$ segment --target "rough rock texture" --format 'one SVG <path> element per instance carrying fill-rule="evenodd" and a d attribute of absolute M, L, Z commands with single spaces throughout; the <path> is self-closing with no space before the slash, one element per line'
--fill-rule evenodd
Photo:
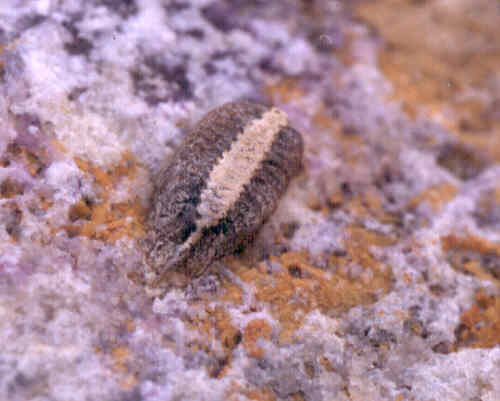
<path fill-rule="evenodd" d="M 500 186 L 500 7 L 492 0 L 275 1 L 145 0 L 37 1 L 2 0 L 0 16 L 0 400 L 208 400 L 500 400 Z M 293 125 L 305 135 L 305 168 L 253 245 L 220 263 L 185 289 L 175 289 L 153 299 L 141 285 L 142 257 L 138 244 L 144 236 L 153 178 L 172 154 L 186 131 L 208 110 L 227 101 L 244 98 L 276 105 L 288 112 Z"/>

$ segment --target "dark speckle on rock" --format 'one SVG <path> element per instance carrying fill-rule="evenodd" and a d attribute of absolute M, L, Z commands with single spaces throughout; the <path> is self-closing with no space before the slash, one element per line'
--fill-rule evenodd
<path fill-rule="evenodd" d="M 205 7 L 201 11 L 202 15 L 216 28 L 222 32 L 227 33 L 236 28 L 238 25 L 235 19 L 232 8 L 223 1 L 221 2 L 215 2 Z"/>
<path fill-rule="evenodd" d="M 268 57 L 263 57 L 259 62 L 259 68 L 266 72 L 271 73 L 279 73 L 281 69 L 280 70 L 279 66 L 275 65 L 273 57 L 266 56 Z"/>
<path fill-rule="evenodd" d="M 165 6 L 164 6 L 168 14 L 169 13 L 173 13 L 183 11 L 190 8 L 191 6 L 189 2 L 190 1 L 175 0 L 171 0 L 167 2 L 166 2 Z"/>
<path fill-rule="evenodd" d="M 188 78 L 185 64 L 170 62 L 159 57 L 151 56 L 146 58 L 143 64 L 131 72 L 132 77 L 136 93 L 146 101 L 149 105 L 155 105 L 161 102 L 169 101 L 182 101 L 188 99 L 192 96 L 191 85 Z M 161 84 L 157 83 L 159 77 Z"/>
<path fill-rule="evenodd" d="M 203 64 L 203 68 L 207 75 L 212 75 L 216 73 L 217 72 L 217 68 L 215 66 L 213 62 L 206 62 Z"/>
<path fill-rule="evenodd" d="M 19 240 L 21 234 L 21 230 L 20 226 L 22 219 L 23 214 L 22 212 L 15 203 L 11 204 L 8 204 L 3 215 L 3 224 L 8 235 L 15 241 Z"/>
<path fill-rule="evenodd" d="M 63 22 L 62 25 L 71 33 L 72 39 L 71 41 L 65 43 L 64 46 L 65 50 L 71 55 L 81 55 L 88 56 L 93 47 L 93 45 L 91 41 L 80 34 L 76 24 L 78 22 L 78 18 L 74 18 L 70 20 Z"/>
<path fill-rule="evenodd" d="M 28 29 L 39 24 L 44 21 L 46 17 L 43 15 L 36 13 L 32 13 L 34 14 L 28 14 L 24 15 L 18 19 L 17 24 L 18 29 L 22 31 L 23 30 Z"/>
<path fill-rule="evenodd" d="M 88 90 L 88 88 L 82 87 L 74 87 L 68 94 L 68 100 L 73 101 L 78 100 L 79 97 Z"/>
<path fill-rule="evenodd" d="M 189 36 L 191 36 L 196 39 L 198 40 L 202 40 L 204 37 L 204 31 L 201 29 L 197 28 L 193 28 L 193 29 L 186 30 L 184 33 Z"/>
<path fill-rule="evenodd" d="M 448 143 L 443 146 L 440 150 L 437 159 L 438 164 L 445 168 L 462 180 L 468 180 L 477 176 L 488 166 L 488 158 L 477 153 L 474 149 L 460 144 Z"/>
<path fill-rule="evenodd" d="M 119 14 L 123 18 L 129 18 L 136 15 L 138 12 L 138 7 L 135 0 L 100 0 L 104 6 L 106 6 L 111 12 L 115 12 Z"/>
<path fill-rule="evenodd" d="M 65 44 L 65 48 L 68 52 L 69 54 L 74 55 L 88 55 L 91 50 L 92 50 L 93 46 L 91 42 L 87 39 L 82 37 L 75 37 L 74 40 Z"/>

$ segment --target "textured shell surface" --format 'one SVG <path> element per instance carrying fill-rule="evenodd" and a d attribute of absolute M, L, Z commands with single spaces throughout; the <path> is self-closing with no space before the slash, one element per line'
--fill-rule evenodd
<path fill-rule="evenodd" d="M 279 109 L 246 102 L 231 102 L 223 105 L 206 114 L 190 132 L 159 175 L 155 187 L 149 221 L 149 233 L 146 242 L 146 261 L 159 278 L 167 271 L 183 272 L 189 276 L 197 276 L 216 260 L 232 253 L 241 246 L 252 241 L 257 231 L 273 212 L 291 180 L 302 169 L 303 141 L 300 133 L 289 126 L 287 115 Z"/>

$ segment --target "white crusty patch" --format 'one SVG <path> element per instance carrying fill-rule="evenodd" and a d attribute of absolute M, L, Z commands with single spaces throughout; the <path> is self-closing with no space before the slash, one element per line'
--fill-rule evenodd
<path fill-rule="evenodd" d="M 211 170 L 206 187 L 200 195 L 201 200 L 197 208 L 200 217 L 196 222 L 197 228 L 179 250 L 179 254 L 200 238 L 203 229 L 215 224 L 231 210 L 243 191 L 245 184 L 248 184 L 258 169 L 265 156 L 270 150 L 273 143 L 281 128 L 288 124 L 288 118 L 286 114 L 277 108 L 272 108 L 263 114 L 261 118 L 251 121 L 237 137 L 228 151 L 224 152 L 221 157 Z"/>

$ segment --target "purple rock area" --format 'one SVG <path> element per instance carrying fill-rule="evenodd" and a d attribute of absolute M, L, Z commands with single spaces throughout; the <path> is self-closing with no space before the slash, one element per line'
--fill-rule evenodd
<path fill-rule="evenodd" d="M 463 400 L 500 400 L 500 41 L 500 7 L 491 0 L 274 1 L 148 0 L 34 1 L 3 0 L 0 10 L 0 400 L 81 401 L 230 400 L 234 401 Z M 292 125 L 304 135 L 304 171 L 293 181 L 276 211 L 250 246 L 223 260 L 186 285 L 155 293 L 144 286 L 144 256 L 140 243 L 148 230 L 147 220 L 155 178 L 191 127 L 210 109 L 239 98 L 277 106 L 288 113 Z"/>

